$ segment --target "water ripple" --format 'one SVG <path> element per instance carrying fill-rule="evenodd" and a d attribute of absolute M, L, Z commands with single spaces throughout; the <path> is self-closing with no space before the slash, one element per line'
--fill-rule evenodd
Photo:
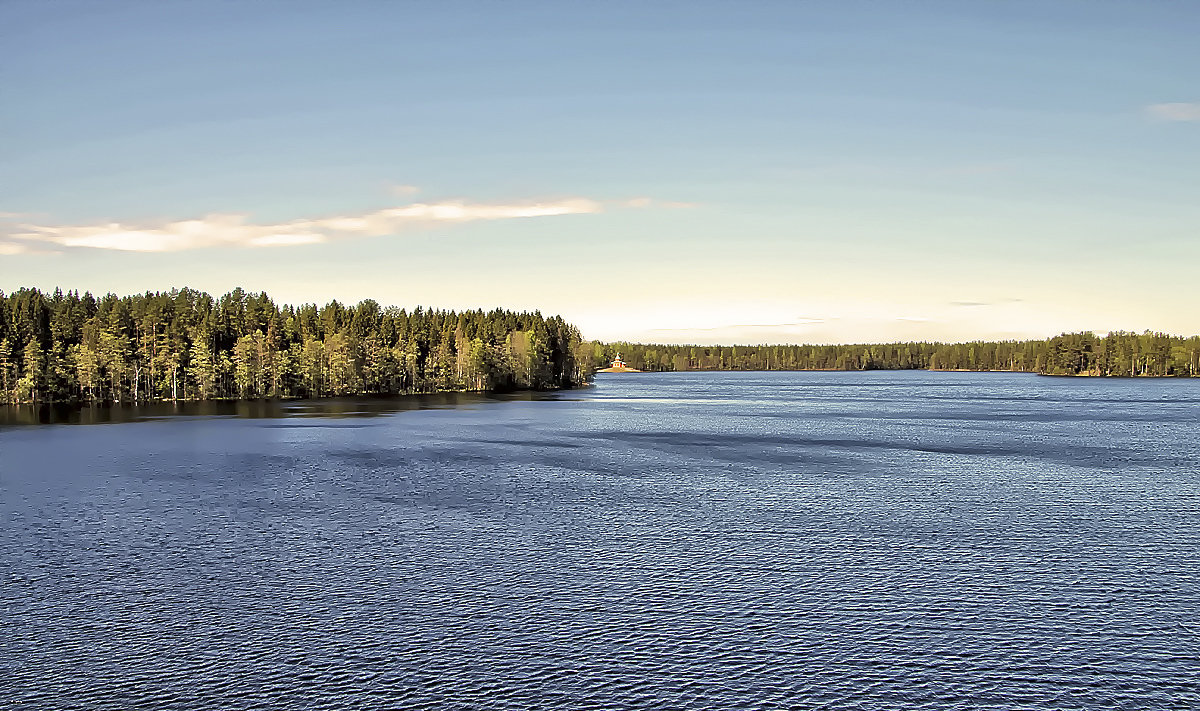
<path fill-rule="evenodd" d="M 1200 396 L 1188 383 L 1166 398 L 1163 382 L 1113 384 L 967 374 L 706 374 L 606 379 L 593 391 L 537 402 L 515 400 L 374 414 L 370 427 L 284 427 L 270 419 L 186 418 L 94 427 L 0 428 L 0 594 L 5 622 L 0 641 L 0 709 L 238 708 L 357 709 L 1187 709 L 1200 707 L 1200 447 L 1194 434 Z M 835 418 L 822 416 L 831 392 L 846 394 Z M 998 406 L 1031 416 L 990 418 Z"/>

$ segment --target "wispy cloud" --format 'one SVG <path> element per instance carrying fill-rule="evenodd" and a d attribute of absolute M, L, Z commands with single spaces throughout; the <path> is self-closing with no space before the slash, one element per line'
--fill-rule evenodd
<path fill-rule="evenodd" d="M 0 235 L 0 254 L 18 254 L 36 251 L 39 246 L 50 246 L 142 252 L 170 252 L 217 247 L 277 247 L 315 244 L 353 236 L 383 236 L 432 225 L 594 213 L 603 212 L 603 203 L 594 200 L 576 197 L 552 201 L 512 203 L 476 203 L 461 201 L 418 203 L 365 213 L 265 224 L 251 223 L 245 214 L 211 214 L 200 218 L 153 224 L 112 223 L 87 225 L 22 224 L 7 235 Z"/>
<path fill-rule="evenodd" d="M 684 209 L 698 207 L 697 203 L 690 202 L 657 200 L 649 197 L 638 197 L 624 201 L 623 205 L 627 207 L 642 208 L 655 207 L 671 209 Z"/>
<path fill-rule="evenodd" d="M 61 254 L 61 250 L 52 246 L 42 245 L 34 243 L 15 241 L 6 241 L 0 238 L 0 256 L 33 255 L 54 255 Z"/>
<path fill-rule="evenodd" d="M 800 327 L 824 323 L 826 319 L 814 318 L 804 318 L 791 322 L 763 324 L 732 324 L 710 327 L 664 328 L 649 329 L 653 332 L 711 332 L 738 329 L 775 329 Z"/>
<path fill-rule="evenodd" d="M 0 241 L 0 256 L 8 256 L 28 253 L 30 251 L 27 246 L 19 243 L 11 242 L 6 242 Z"/>
<path fill-rule="evenodd" d="M 1167 121 L 1200 121 L 1200 102 L 1176 102 L 1174 103 L 1160 103 L 1147 106 L 1145 110 L 1147 114 L 1154 118 Z"/>
<path fill-rule="evenodd" d="M 989 301 L 967 300 L 957 300 L 948 302 L 948 305 L 960 308 L 969 308 L 999 306 L 1011 304 L 1021 303 L 1024 299 L 1011 297 L 1007 297 Z"/>

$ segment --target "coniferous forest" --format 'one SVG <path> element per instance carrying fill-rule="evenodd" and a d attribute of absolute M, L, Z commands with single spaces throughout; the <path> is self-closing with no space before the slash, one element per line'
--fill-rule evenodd
<path fill-rule="evenodd" d="M 0 298 L 0 403 L 59 402 L 143 402 L 147 401 L 311 397 L 434 392 L 460 390 L 491 391 L 566 388 L 584 381 L 579 330 L 559 318 L 500 310 L 455 312 L 441 310 L 382 308 L 370 299 L 349 307 L 334 301 L 323 307 L 277 305 L 265 294 L 236 290 L 219 298 L 187 288 L 168 292 L 121 297 L 24 289 Z"/>
<path fill-rule="evenodd" d="M 619 352 L 628 366 L 646 371 L 723 370 L 858 370 L 909 369 L 1011 371 L 1059 375 L 1200 377 L 1200 337 L 1183 338 L 1159 333 L 1065 334 L 1044 340 L 985 342 L 821 345 L 709 346 L 583 342 L 578 329 L 559 318 L 500 310 L 455 312 L 419 308 L 408 311 L 367 300 L 354 305 L 278 305 L 265 294 L 235 290 L 219 298 L 188 288 L 123 297 L 25 289 L 0 297 L 0 404 L 43 402 L 109 402 L 316 397 L 466 391 L 544 390 L 580 385 Z"/>
<path fill-rule="evenodd" d="M 591 359 L 593 367 L 605 367 L 618 352 L 628 366 L 645 371 L 720 370 L 882 370 L 915 369 L 1030 372 L 1049 375 L 1136 376 L 1200 377 L 1200 337 L 1183 338 L 1159 333 L 1114 332 L 1103 337 L 1087 332 L 1061 335 L 1043 340 L 956 343 L 950 344 L 923 342 L 879 344 L 829 345 L 703 346 L 621 343 L 593 344 Z"/>

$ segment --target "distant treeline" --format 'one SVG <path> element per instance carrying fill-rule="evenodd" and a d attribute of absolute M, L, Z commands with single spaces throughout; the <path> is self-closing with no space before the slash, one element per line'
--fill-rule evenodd
<path fill-rule="evenodd" d="M 1135 376 L 1170 376 L 1193 377 L 1200 375 L 1200 337 L 1183 338 L 1159 333 L 1115 332 L 1103 337 L 1090 333 L 1063 334 L 1046 340 L 953 343 L 949 344 L 923 342 L 879 344 L 829 345 L 703 346 L 620 343 L 592 344 L 591 366 L 606 367 L 618 352 L 629 367 L 649 371 L 716 370 L 883 370 L 914 369 L 1030 372 L 1053 375 Z"/>
<path fill-rule="evenodd" d="M 236 290 L 219 298 L 188 289 L 120 297 L 23 289 L 6 296 L 0 291 L 0 403 L 57 402 L 120 402 L 191 399 L 313 397 L 471 390 L 552 389 L 580 384 L 591 371 L 578 329 L 559 318 L 500 310 L 455 312 L 418 308 L 411 312 L 366 300 L 350 307 L 334 301 L 322 307 L 277 305 L 265 294 Z"/>

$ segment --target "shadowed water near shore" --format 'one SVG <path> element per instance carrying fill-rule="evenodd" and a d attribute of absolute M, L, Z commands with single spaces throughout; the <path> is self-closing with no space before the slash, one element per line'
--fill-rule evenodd
<path fill-rule="evenodd" d="M 181 418 L 145 413 L 132 422 L 95 427 L 0 426 L 0 597 L 6 624 L 0 639 L 0 699 L 15 709 L 235 708 L 734 709 L 1191 709 L 1200 705 L 1195 659 L 1200 658 L 1200 382 L 1045 379 L 1022 374 L 876 373 L 689 373 L 598 376 L 595 388 L 497 398 L 469 395 L 377 402 L 278 403 L 280 418 L 260 410 L 195 412 Z"/>
<path fill-rule="evenodd" d="M 223 417 L 257 419 L 304 417 L 374 417 L 414 410 L 478 406 L 489 402 L 534 401 L 551 397 L 550 392 L 524 391 L 519 393 L 491 394 L 460 392 L 390 396 L 283 400 L 276 399 L 188 401 L 131 404 L 81 405 L 74 404 L 0 405 L 0 425 L 73 424 L 115 424 L 147 421 L 168 418 L 200 418 Z"/>

